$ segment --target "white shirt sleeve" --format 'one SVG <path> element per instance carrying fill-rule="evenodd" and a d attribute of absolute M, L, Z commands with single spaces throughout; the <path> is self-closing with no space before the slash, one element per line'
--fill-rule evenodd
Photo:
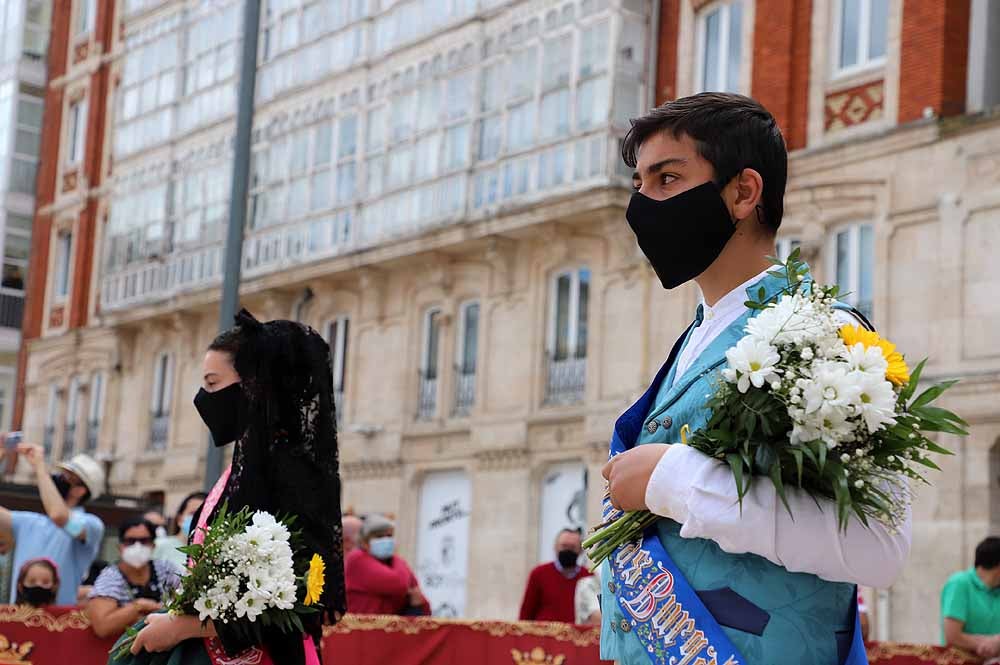
<path fill-rule="evenodd" d="M 786 510 L 769 478 L 756 478 L 740 506 L 732 472 L 727 465 L 685 445 L 672 445 L 655 468 L 646 490 L 646 502 L 651 512 L 682 523 L 680 535 L 685 538 L 704 538 L 716 542 L 726 553 L 754 553 L 792 572 L 810 573 L 827 580 L 881 588 L 890 586 L 901 570 L 909 551 L 911 542 L 911 514 L 908 506 L 904 522 L 895 534 L 878 521 L 869 520 L 870 529 L 852 517 L 845 533 L 840 530 L 833 501 L 820 499 L 818 503 L 801 489 L 785 488 L 792 515 Z"/>

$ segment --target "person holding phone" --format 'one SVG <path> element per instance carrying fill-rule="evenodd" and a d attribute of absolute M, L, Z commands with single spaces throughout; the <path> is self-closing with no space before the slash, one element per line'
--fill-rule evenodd
<path fill-rule="evenodd" d="M 100 464 L 86 454 L 80 454 L 55 466 L 56 473 L 50 474 L 45 460 L 44 449 L 37 444 L 16 443 L 15 454 L 24 457 L 34 470 L 44 514 L 26 511 L 12 511 L 0 506 L 0 539 L 14 539 L 13 569 L 18 570 L 28 560 L 46 556 L 55 563 L 62 579 L 55 604 L 71 606 L 76 604 L 78 586 L 98 553 L 104 533 L 104 525 L 98 517 L 86 512 L 84 508 L 88 501 L 99 496 L 104 488 L 104 472 Z M 4 437 L 4 456 L 8 454 L 9 439 L 16 433 L 11 433 Z M 9 601 L 15 602 L 16 588 L 12 588 Z"/>

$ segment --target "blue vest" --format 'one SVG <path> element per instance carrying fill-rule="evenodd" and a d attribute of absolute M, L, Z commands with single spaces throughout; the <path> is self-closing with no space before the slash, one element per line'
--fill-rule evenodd
<path fill-rule="evenodd" d="M 659 538 L 670 556 L 749 665 L 840 665 L 847 655 L 853 635 L 857 605 L 856 590 L 853 584 L 828 582 L 810 574 L 793 573 L 755 554 L 727 554 L 711 540 L 680 538 L 680 524 L 664 518 L 657 525 Z M 687 424 L 693 432 L 703 426 L 711 415 L 704 405 L 725 362 L 725 352 L 744 335 L 744 327 L 754 312 L 749 309 L 714 340 L 683 375 L 675 377 L 675 354 L 663 367 L 645 395 L 635 404 L 650 403 L 636 444 L 680 442 L 680 429 Z M 613 593 L 609 593 L 610 570 L 605 562 L 603 566 L 601 658 L 617 660 L 624 665 L 648 665 L 649 660 L 642 646 L 627 625 Z M 786 281 L 768 276 L 748 289 L 748 297 L 755 297 L 761 285 L 769 298 L 779 292 Z"/>

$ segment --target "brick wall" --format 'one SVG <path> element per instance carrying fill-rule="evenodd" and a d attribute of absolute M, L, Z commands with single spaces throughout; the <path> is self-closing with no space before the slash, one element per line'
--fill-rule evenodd
<path fill-rule="evenodd" d="M 656 78 L 655 104 L 660 105 L 676 97 L 676 83 L 678 64 L 678 38 L 680 18 L 680 0 L 661 0 L 660 17 L 655 38 L 657 45 Z"/>
<path fill-rule="evenodd" d="M 812 0 L 756 0 L 751 95 L 771 111 L 781 128 L 790 151 L 806 146 L 807 134 Z"/>
<path fill-rule="evenodd" d="M 62 188 L 58 173 L 65 91 L 63 82 L 51 83 L 66 75 L 71 55 L 79 50 L 71 38 L 70 22 L 73 11 L 73 0 L 55 0 L 53 4 L 48 59 L 48 83 L 46 92 L 36 196 L 36 209 L 41 210 L 54 203 Z M 31 252 L 26 289 L 25 309 L 22 327 L 22 346 L 18 362 L 18 383 L 13 418 L 15 428 L 20 428 L 24 409 L 24 383 L 26 368 L 27 348 L 32 340 L 40 337 L 44 321 L 48 313 L 45 309 L 53 218 L 51 214 L 38 212 L 33 223 Z M 72 329 L 87 325 L 97 225 L 97 199 L 88 197 L 76 225 L 74 241 L 74 263 L 68 304 L 59 317 Z M 102 64 L 89 80 L 86 152 L 81 162 L 78 182 L 85 182 L 88 189 L 101 186 L 109 75 L 108 64 Z M 87 51 L 90 58 L 111 52 L 114 29 L 113 2 L 98 2 L 94 41 L 101 54 Z"/>
<path fill-rule="evenodd" d="M 924 109 L 930 107 L 941 117 L 959 114 L 965 111 L 967 60 L 969 37 L 970 0 L 904 0 L 903 9 L 898 122 L 903 123 L 923 118 Z"/>

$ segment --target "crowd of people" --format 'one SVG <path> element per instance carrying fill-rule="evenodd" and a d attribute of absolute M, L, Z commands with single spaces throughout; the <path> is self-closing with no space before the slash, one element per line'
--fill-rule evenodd
<path fill-rule="evenodd" d="M 205 497 L 203 492 L 194 493 L 184 498 L 174 515 L 167 519 L 156 509 L 118 524 L 118 560 L 110 563 L 98 558 L 105 535 L 105 525 L 97 516 L 87 511 L 87 504 L 101 495 L 105 482 L 104 471 L 98 462 L 86 454 L 79 454 L 57 465 L 50 474 L 41 445 L 23 443 L 9 449 L 31 465 L 43 512 L 15 511 L 0 506 L 0 553 L 10 553 L 14 578 L 9 601 L 39 607 L 54 605 L 83 607 L 96 634 L 102 637 L 117 635 L 140 618 L 162 609 L 166 595 L 178 586 L 186 556 L 177 549 L 187 544 L 192 515 L 198 511 Z"/>
<path fill-rule="evenodd" d="M 187 557 L 178 549 L 187 544 L 193 521 L 206 497 L 204 491 L 187 495 L 168 518 L 155 509 L 118 524 L 118 560 L 110 563 L 97 559 L 106 528 L 99 518 L 86 510 L 89 502 L 101 495 L 105 476 L 100 464 L 83 453 L 58 464 L 49 472 L 42 447 L 22 442 L 15 451 L 31 466 L 44 512 L 12 511 L 0 506 L 0 554 L 11 553 L 13 575 L 10 602 L 35 606 L 72 605 L 83 607 L 97 636 L 116 636 L 143 617 L 162 609 L 166 596 L 179 585 Z M 431 608 L 409 563 L 397 552 L 394 521 L 383 514 L 345 515 L 342 523 L 348 611 L 359 614 L 431 615 Z M 1000 537 L 987 538 L 976 547 L 974 565 L 952 576 L 941 591 L 942 643 L 977 653 L 981 658 L 1000 658 Z M 535 567 L 529 574 L 519 613 L 519 620 L 601 625 L 600 580 L 582 564 L 582 535 L 579 529 L 565 528 L 556 537 L 553 560 Z M 868 638 L 868 610 L 859 594 L 859 609 L 863 630 Z"/>

